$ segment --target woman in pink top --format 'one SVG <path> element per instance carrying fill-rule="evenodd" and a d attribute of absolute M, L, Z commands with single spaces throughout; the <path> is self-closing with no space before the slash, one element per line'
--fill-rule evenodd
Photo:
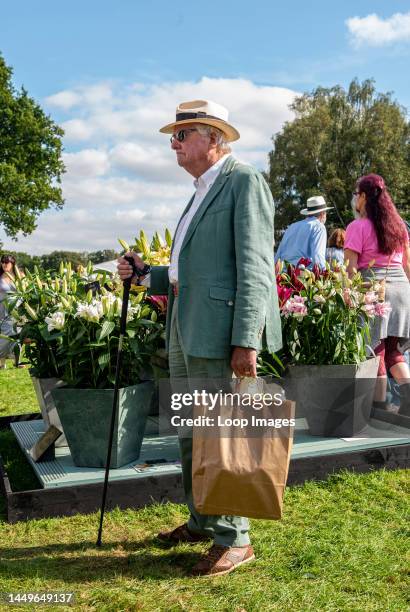
<path fill-rule="evenodd" d="M 364 278 L 374 277 L 386 280 L 386 291 L 385 300 L 390 303 L 391 311 L 384 317 L 377 317 L 373 326 L 371 342 L 376 354 L 380 356 L 378 394 L 375 404 L 386 408 L 387 369 L 400 386 L 400 413 L 410 417 L 410 370 L 399 347 L 409 342 L 410 334 L 410 258 L 409 237 L 406 227 L 389 195 L 382 177 L 375 174 L 369 174 L 358 180 L 355 195 L 355 207 L 360 217 L 348 225 L 346 232 L 345 246 L 345 261 L 348 261 L 348 271 L 351 276 L 358 269 Z"/>

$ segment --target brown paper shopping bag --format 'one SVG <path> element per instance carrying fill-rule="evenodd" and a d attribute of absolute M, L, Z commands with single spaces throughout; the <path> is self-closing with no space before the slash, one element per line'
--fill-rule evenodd
<path fill-rule="evenodd" d="M 220 407 L 221 423 L 229 422 L 229 418 L 236 419 L 236 424 L 232 424 L 206 435 L 199 429 L 194 428 L 193 437 L 192 480 L 194 506 L 201 514 L 220 515 L 235 515 L 253 518 L 280 519 L 282 515 L 283 499 L 288 473 L 293 437 L 295 407 L 293 402 L 283 400 L 282 405 L 273 407 L 264 405 L 256 411 L 251 407 L 246 413 L 250 417 L 254 414 L 256 419 L 281 419 L 284 425 L 280 430 L 272 426 L 258 429 L 251 422 L 247 429 L 238 423 L 238 416 L 245 413 L 231 404 Z M 264 392 L 273 396 L 277 391 L 278 385 L 263 385 Z M 204 415 L 206 409 L 202 406 L 200 410 Z M 242 383 L 241 394 L 245 393 Z"/>

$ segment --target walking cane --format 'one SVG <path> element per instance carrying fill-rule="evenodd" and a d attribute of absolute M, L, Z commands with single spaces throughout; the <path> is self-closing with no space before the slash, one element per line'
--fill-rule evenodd
<path fill-rule="evenodd" d="M 122 308 L 120 322 L 120 332 L 117 356 L 115 378 L 114 394 L 108 446 L 106 463 L 104 484 L 100 514 L 100 521 L 97 541 L 96 545 L 101 548 L 102 542 L 102 532 L 108 485 L 109 474 L 111 459 L 115 420 L 117 414 L 120 374 L 122 359 L 122 348 L 123 340 L 126 330 L 126 323 L 131 282 L 132 276 L 140 271 L 136 269 L 135 263 L 132 257 L 125 257 L 128 263 L 132 266 L 133 270 L 131 277 L 123 281 L 123 285 L 124 289 L 123 294 Z"/>

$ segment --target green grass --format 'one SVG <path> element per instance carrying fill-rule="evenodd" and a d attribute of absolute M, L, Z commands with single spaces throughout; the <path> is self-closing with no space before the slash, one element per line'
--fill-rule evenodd
<path fill-rule="evenodd" d="M 7 370 L 0 370 L 0 417 L 11 414 L 15 415 L 39 411 L 39 409 L 33 385 L 31 384 L 28 368 L 14 368 L 12 360 L 7 360 Z"/>
<path fill-rule="evenodd" d="M 187 519 L 186 507 L 174 504 L 156 505 L 137 511 L 114 511 L 106 515 L 102 549 L 95 548 L 98 520 L 97 515 L 30 521 L 12 525 L 0 520 L 0 592 L 17 591 L 74 591 L 76 598 L 75 609 L 103 611 L 139 610 L 257 612 L 270 609 L 278 612 L 311 611 L 404 611 L 409 609 L 406 591 L 409 564 L 408 551 L 409 532 L 408 511 L 409 477 L 405 470 L 381 471 L 360 475 L 345 472 L 320 483 L 309 483 L 286 490 L 284 517 L 282 521 L 251 521 L 251 535 L 257 560 L 227 576 L 213 579 L 189 578 L 185 574 L 206 548 L 204 544 L 182 545 L 168 549 L 161 546 L 154 536 L 160 530 L 173 527 Z M 28 385 L 26 373 L 20 370 L 15 373 L 16 386 Z M 0 399 L 5 394 L 0 386 Z"/>

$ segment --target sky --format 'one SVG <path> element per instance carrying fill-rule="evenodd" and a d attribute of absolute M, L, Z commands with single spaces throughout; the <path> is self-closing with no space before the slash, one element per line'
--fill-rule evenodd
<path fill-rule="evenodd" d="M 193 190 L 192 177 L 178 167 L 167 136 L 159 133 L 159 128 L 173 120 L 178 102 L 207 98 L 228 107 L 231 123 L 241 132 L 241 139 L 232 146 L 235 157 L 266 170 L 273 137 L 292 116 L 289 106 L 296 96 L 320 86 L 330 87 L 339 84 L 346 88 L 353 78 L 374 78 L 378 92 L 390 91 L 401 104 L 410 109 L 410 81 L 408 74 L 410 54 L 410 3 L 402 1 L 368 1 L 290 0 L 283 2 L 264 0 L 191 3 L 179 0 L 155 0 L 149 3 L 138 0 L 72 0 L 68 2 L 17 0 L 1 3 L 0 50 L 7 64 L 14 69 L 13 82 L 16 88 L 23 87 L 63 129 L 65 173 L 62 185 L 65 204 L 62 210 L 48 210 L 39 217 L 36 231 L 13 242 L 0 228 L 0 240 L 6 248 L 38 254 L 59 250 L 92 251 L 107 248 L 119 249 L 118 237 L 130 241 L 143 228 L 149 236 L 156 230 L 163 234 L 166 226 L 172 231 Z"/>

